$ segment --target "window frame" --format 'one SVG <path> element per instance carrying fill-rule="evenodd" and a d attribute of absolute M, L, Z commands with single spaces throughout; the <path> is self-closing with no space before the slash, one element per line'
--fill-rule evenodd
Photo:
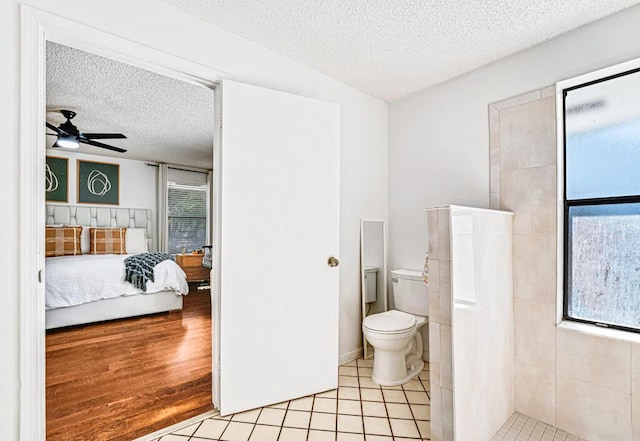
<path fill-rule="evenodd" d="M 181 218 L 200 219 L 202 217 L 190 216 L 171 216 L 170 214 L 169 189 L 172 185 L 186 187 L 201 188 L 205 195 L 205 214 L 204 218 L 205 228 L 205 245 L 210 244 L 210 230 L 209 226 L 211 213 L 209 200 L 210 198 L 210 189 L 208 184 L 197 185 L 193 184 L 188 184 L 172 181 L 168 181 L 167 184 L 167 252 L 171 254 L 178 254 L 182 252 L 179 250 L 173 253 L 170 247 L 170 233 L 169 222 L 172 217 L 177 219 Z"/>
<path fill-rule="evenodd" d="M 568 92 L 628 75 L 640 73 L 640 58 L 565 81 L 557 83 L 556 87 L 557 95 L 558 123 L 561 127 L 557 134 L 558 138 L 558 171 L 562 171 L 558 177 L 558 206 L 560 213 L 558 213 L 558 243 L 563 245 L 558 247 L 558 287 L 559 293 L 558 298 L 561 302 L 559 322 L 564 321 L 582 323 L 603 328 L 618 330 L 640 334 L 640 327 L 635 328 L 573 317 L 569 315 L 569 253 L 569 211 L 571 207 L 590 205 L 611 205 L 629 203 L 640 203 L 640 194 L 636 195 L 573 199 L 568 201 L 566 193 L 567 183 L 566 122 L 566 100 Z"/>

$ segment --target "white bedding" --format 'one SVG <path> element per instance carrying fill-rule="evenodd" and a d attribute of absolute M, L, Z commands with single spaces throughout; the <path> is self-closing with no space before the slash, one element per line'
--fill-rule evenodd
<path fill-rule="evenodd" d="M 160 263 L 154 268 L 154 282 L 148 281 L 146 292 L 136 288 L 131 284 L 124 281 L 125 273 L 124 260 L 128 255 L 90 255 L 51 257 L 46 259 L 45 280 L 45 309 L 52 309 L 73 306 L 98 300 L 106 299 L 143 293 L 149 294 L 172 289 L 178 296 L 189 293 L 189 288 L 184 271 L 173 261 L 168 260 Z"/>

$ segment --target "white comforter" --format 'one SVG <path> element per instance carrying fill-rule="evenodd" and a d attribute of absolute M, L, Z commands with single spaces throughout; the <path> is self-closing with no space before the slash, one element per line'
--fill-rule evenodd
<path fill-rule="evenodd" d="M 45 309 L 50 309 L 73 306 L 98 300 L 145 293 L 124 280 L 125 274 L 124 260 L 128 255 L 90 255 L 51 257 L 46 259 L 45 280 Z M 160 263 L 154 268 L 154 282 L 148 281 L 146 294 L 167 290 L 172 290 L 178 295 L 187 294 L 189 289 L 185 273 L 174 261 L 167 260 Z"/>

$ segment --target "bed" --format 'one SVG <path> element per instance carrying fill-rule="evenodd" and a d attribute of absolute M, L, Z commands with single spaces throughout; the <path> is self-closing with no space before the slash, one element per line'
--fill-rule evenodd
<path fill-rule="evenodd" d="M 84 254 L 46 258 L 45 279 L 45 301 L 46 329 L 51 329 L 183 309 L 183 295 L 188 293 L 189 289 L 184 272 L 175 262 L 167 260 L 159 263 L 154 269 L 154 282 L 149 282 L 145 292 L 124 281 L 124 259 L 129 255 L 103 254 L 99 255 Z M 151 210 L 141 209 L 59 205 L 46 204 L 46 226 L 69 225 L 79 225 L 85 227 L 126 227 L 130 229 L 143 230 L 144 238 L 150 250 L 154 250 Z"/>

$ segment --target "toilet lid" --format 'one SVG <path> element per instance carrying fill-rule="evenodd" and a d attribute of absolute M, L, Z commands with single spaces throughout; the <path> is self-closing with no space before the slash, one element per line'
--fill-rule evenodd
<path fill-rule="evenodd" d="M 373 331 L 381 332 L 394 333 L 407 331 L 415 326 L 416 320 L 414 315 L 395 310 L 391 310 L 383 313 L 375 314 L 366 317 L 363 322 L 363 326 Z"/>

